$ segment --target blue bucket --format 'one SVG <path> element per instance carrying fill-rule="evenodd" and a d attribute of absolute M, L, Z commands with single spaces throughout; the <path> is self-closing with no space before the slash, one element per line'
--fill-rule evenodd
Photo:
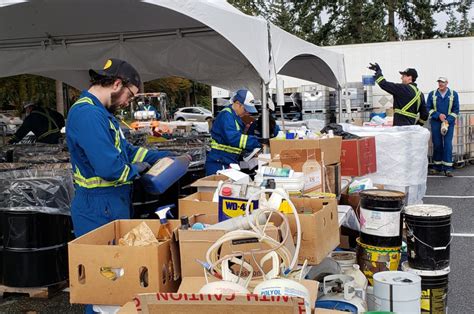
<path fill-rule="evenodd" d="M 316 302 L 316 308 L 321 308 L 326 309 L 337 310 L 352 313 L 358 313 L 358 308 L 354 305 L 350 303 L 342 301 L 334 300 L 321 300 Z"/>

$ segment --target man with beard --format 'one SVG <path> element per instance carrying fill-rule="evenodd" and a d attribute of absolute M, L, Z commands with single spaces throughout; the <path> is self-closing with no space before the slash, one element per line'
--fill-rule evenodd
<path fill-rule="evenodd" d="M 78 237 L 107 223 L 117 219 L 129 219 L 131 215 L 131 203 L 132 181 L 137 178 L 159 159 L 172 154 L 170 152 L 154 151 L 132 146 L 125 139 L 117 121 L 113 114 L 117 110 L 128 105 L 128 101 L 139 91 L 140 77 L 137 71 L 127 62 L 117 59 L 109 59 L 102 70 L 89 70 L 91 85 L 88 91 L 83 91 L 79 98 L 70 109 L 66 126 L 66 138 L 71 157 L 76 192 L 72 203 L 71 212 L 75 234 Z"/>

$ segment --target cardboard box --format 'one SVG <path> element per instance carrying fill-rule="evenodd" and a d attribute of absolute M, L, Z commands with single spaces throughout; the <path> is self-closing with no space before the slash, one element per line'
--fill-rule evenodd
<path fill-rule="evenodd" d="M 345 140 L 342 141 L 341 162 L 341 169 L 342 176 L 363 176 L 377 171 L 376 147 L 375 142 L 375 137 L 363 137 L 365 138 Z"/>
<path fill-rule="evenodd" d="M 181 260 L 181 271 L 182 277 L 203 277 L 204 273 L 202 265 L 197 262 L 196 259 L 204 261 L 208 249 L 221 237 L 226 233 L 222 230 L 211 230 L 178 230 L 179 245 Z M 257 243 L 237 244 L 226 243 L 222 246 L 221 255 L 222 256 L 238 251 L 248 251 L 261 248 L 270 248 L 266 245 Z M 214 224 L 218 222 L 218 215 L 202 215 L 190 217 L 190 223 L 199 222 L 207 224 Z M 270 226 L 267 229 L 267 234 L 274 239 L 279 239 L 278 227 Z M 250 263 L 254 270 L 254 276 L 261 276 L 257 266 L 250 256 L 246 261 Z M 264 271 L 270 268 L 270 264 L 265 266 Z M 256 257 L 260 256 L 257 253 Z M 242 272 L 244 277 L 244 272 Z"/>
<path fill-rule="evenodd" d="M 337 202 L 335 199 L 323 199 L 303 197 L 301 198 L 292 197 L 291 199 L 299 213 L 299 217 L 302 231 L 302 237 L 301 246 L 299 254 L 299 263 L 301 264 L 307 259 L 309 265 L 317 265 L 331 252 L 339 245 L 340 236 L 338 219 Z M 296 244 L 296 232 L 297 232 L 295 220 L 293 214 L 288 214 L 288 218 L 291 231 Z M 279 221 L 275 221 L 277 226 Z"/>
<path fill-rule="evenodd" d="M 179 199 L 179 215 L 182 216 L 184 215 L 190 217 L 194 215 L 204 214 L 209 215 L 218 215 L 218 202 L 212 202 L 214 192 L 198 192 L 188 196 L 184 198 Z"/>
<path fill-rule="evenodd" d="M 281 162 L 284 168 L 289 167 L 295 171 L 304 173 L 304 186 L 303 193 L 318 192 L 324 192 L 325 185 L 324 166 L 322 160 L 322 154 L 321 149 L 293 149 L 291 150 L 281 150 L 280 155 Z"/>
<path fill-rule="evenodd" d="M 177 293 L 190 294 L 198 293 L 201 288 L 206 284 L 206 278 L 202 277 L 185 277 L 182 282 Z M 316 302 L 318 291 L 319 284 L 317 281 L 309 280 L 302 280 L 301 283 L 303 285 L 307 288 L 310 293 L 311 303 L 312 308 L 314 308 Z M 262 282 L 261 278 L 260 280 L 252 280 L 249 284 L 248 289 L 251 293 L 257 285 Z M 213 278 L 212 276 L 209 278 Z"/>
<path fill-rule="evenodd" d="M 148 294 L 139 294 L 135 299 L 135 304 L 137 313 L 148 314 L 186 314 L 190 313 L 195 314 L 224 313 L 222 314 L 239 313 L 279 314 L 296 314 L 305 313 L 305 307 L 303 299 L 280 296 L 260 296 L 251 294 L 245 295 L 206 295 L 193 293 L 189 294 L 175 293 L 150 293 Z"/>
<path fill-rule="evenodd" d="M 159 220 L 116 220 L 84 235 L 68 243 L 69 260 L 70 303 L 114 305 L 121 305 L 131 300 L 137 293 L 158 292 L 176 292 L 181 282 L 174 275 L 175 266 L 173 266 L 171 240 L 144 247 L 135 247 L 114 245 L 121 237 L 144 221 L 149 225 L 156 237 L 160 226 Z M 122 275 L 115 280 L 111 280 L 103 276 L 100 271 L 101 266 L 121 269 Z M 145 273 L 147 273 L 148 285 L 144 286 Z M 178 226 L 178 221 L 172 223 Z"/>
<path fill-rule="evenodd" d="M 196 187 L 198 192 L 215 192 L 216 189 L 219 181 L 224 181 L 228 180 L 228 177 L 223 175 L 210 175 L 212 176 L 207 176 L 198 180 L 191 184 L 191 187 Z"/>
<path fill-rule="evenodd" d="M 340 164 L 333 164 L 335 165 L 330 165 L 325 167 L 325 181 L 326 185 L 325 192 L 332 193 L 336 195 L 338 198 L 341 194 L 341 168 Z"/>
<path fill-rule="evenodd" d="M 328 165 L 338 163 L 340 162 L 341 154 L 341 148 L 342 138 L 337 136 L 333 138 L 319 139 L 302 139 L 288 140 L 270 139 L 270 152 L 273 159 L 276 155 L 279 155 L 282 150 L 303 149 L 319 148 L 323 154 L 324 161 L 324 165 Z"/>

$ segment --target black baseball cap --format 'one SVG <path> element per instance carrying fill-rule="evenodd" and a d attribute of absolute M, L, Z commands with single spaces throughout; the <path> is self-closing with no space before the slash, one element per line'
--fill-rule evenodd
<path fill-rule="evenodd" d="M 407 68 L 407 69 L 403 71 L 399 71 L 400 74 L 408 76 L 411 76 L 414 82 L 416 80 L 418 76 L 417 71 L 413 68 Z"/>
<path fill-rule="evenodd" d="M 122 79 L 126 85 L 129 83 L 140 89 L 141 81 L 140 76 L 138 72 L 132 65 L 125 61 L 118 59 L 112 58 L 107 60 L 103 68 L 104 69 L 96 70 L 90 69 L 89 74 L 91 78 L 104 77 L 116 77 Z"/>

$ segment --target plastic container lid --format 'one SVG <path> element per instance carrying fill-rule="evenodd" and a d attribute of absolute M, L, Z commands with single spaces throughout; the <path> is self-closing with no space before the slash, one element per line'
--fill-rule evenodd
<path fill-rule="evenodd" d="M 229 187 L 224 187 L 222 190 L 222 195 L 225 196 L 231 196 L 232 194 L 232 189 Z"/>
<path fill-rule="evenodd" d="M 421 270 L 413 268 L 410 267 L 408 261 L 406 261 L 402 263 L 401 268 L 403 271 L 415 274 L 420 276 L 427 277 L 431 277 L 442 276 L 446 275 L 450 273 L 450 268 L 449 266 L 443 269 L 439 270 Z"/>
<path fill-rule="evenodd" d="M 369 189 L 360 192 L 360 197 L 365 197 L 374 199 L 389 200 L 389 199 L 402 200 L 405 198 L 405 193 L 398 191 L 393 190 L 373 189 Z"/>
<path fill-rule="evenodd" d="M 448 216 L 452 214 L 452 209 L 446 206 L 440 205 L 422 204 L 424 205 L 414 205 L 406 206 L 405 209 L 404 213 L 411 216 L 434 217 Z"/>
<path fill-rule="evenodd" d="M 412 273 L 399 271 L 382 271 L 384 272 L 379 272 L 373 275 L 374 281 L 387 284 L 399 286 L 410 286 L 416 283 L 421 283 L 421 278 L 417 275 Z"/>

